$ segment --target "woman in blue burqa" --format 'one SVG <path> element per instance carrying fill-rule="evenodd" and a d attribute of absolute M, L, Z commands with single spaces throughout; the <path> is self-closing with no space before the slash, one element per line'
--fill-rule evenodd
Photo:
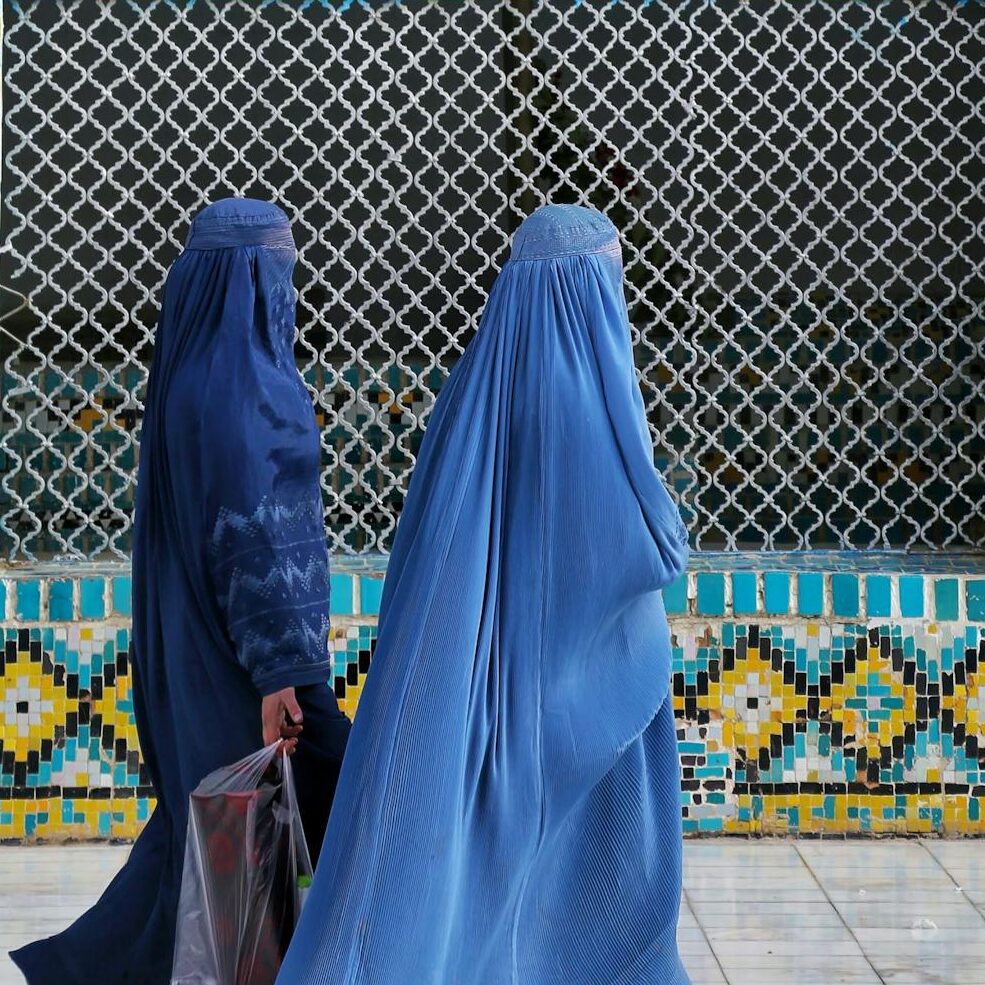
<path fill-rule="evenodd" d="M 143 421 L 133 552 L 133 672 L 134 708 L 142 753 L 158 804 L 123 868 L 94 907 L 63 933 L 13 953 L 31 985 L 154 985 L 170 982 L 189 793 L 210 772 L 240 759 L 282 735 L 297 742 L 294 763 L 301 811 L 313 856 L 320 846 L 349 729 L 330 689 L 327 645 L 329 574 L 319 477 L 319 441 L 313 409 L 293 358 L 295 296 L 291 281 L 296 254 L 287 218 L 277 206 L 253 200 L 227 199 L 206 208 L 194 219 L 185 248 L 167 276 Z"/>
<path fill-rule="evenodd" d="M 378 643 L 342 771 L 326 839 L 346 849 L 323 857 L 277 985 L 681 985 L 687 981 L 676 946 L 682 855 L 679 766 L 672 706 L 669 632 L 660 591 L 686 568 L 687 536 L 678 511 L 653 467 L 651 443 L 633 361 L 617 231 L 602 214 L 577 206 L 547 206 L 523 222 L 489 299 L 480 327 L 440 394 L 423 442 L 387 571 Z"/>

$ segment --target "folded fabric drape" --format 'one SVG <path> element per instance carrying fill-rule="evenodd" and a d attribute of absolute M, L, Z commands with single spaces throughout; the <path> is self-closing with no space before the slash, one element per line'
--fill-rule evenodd
<path fill-rule="evenodd" d="M 466 985 L 680 985 L 687 982 L 675 942 L 682 872 L 679 767 L 669 692 L 670 640 L 660 590 L 685 570 L 688 537 L 677 510 L 653 467 L 651 442 L 633 362 L 617 231 L 600 213 L 574 206 L 547 206 L 523 222 L 489 299 L 479 331 L 443 388 L 427 429 L 388 567 L 375 656 L 361 700 L 326 839 L 339 850 L 323 860 L 278 981 L 282 985 Z"/>
<path fill-rule="evenodd" d="M 63 933 L 13 954 L 31 985 L 156 985 L 170 981 L 190 791 L 207 775 L 261 747 L 261 695 L 295 685 L 306 725 L 295 757 L 298 797 L 314 856 L 320 843 L 349 728 L 328 686 L 329 571 L 319 480 L 319 441 L 313 408 L 293 359 L 295 293 L 290 279 L 296 257 L 287 218 L 274 204 L 229 198 L 207 207 L 193 221 L 186 248 L 171 267 L 165 287 L 142 426 L 133 557 L 133 698 L 141 750 L 158 804 L 124 867 L 95 906 Z"/>

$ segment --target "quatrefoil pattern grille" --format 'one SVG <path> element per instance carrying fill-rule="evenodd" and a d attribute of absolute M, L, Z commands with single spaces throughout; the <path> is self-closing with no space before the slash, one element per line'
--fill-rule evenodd
<path fill-rule="evenodd" d="M 830 0 L 508 0 L 373 2 L 288 0 L 60 0 L 4 4 L 3 284 L 30 299 L 19 312 L 4 291 L 0 550 L 10 558 L 127 556 L 143 397 L 161 283 L 194 211 L 210 200 L 235 193 L 274 199 L 291 214 L 300 251 L 298 359 L 322 424 L 324 507 L 334 551 L 359 554 L 389 547 L 424 427 L 442 381 L 476 328 L 485 296 L 521 217 L 546 200 L 588 203 L 605 210 L 621 229 L 638 364 L 659 464 L 679 497 L 695 548 L 967 548 L 985 545 L 981 505 L 985 494 L 982 65 L 985 61 L 985 9 L 979 0 L 845 2 Z"/>

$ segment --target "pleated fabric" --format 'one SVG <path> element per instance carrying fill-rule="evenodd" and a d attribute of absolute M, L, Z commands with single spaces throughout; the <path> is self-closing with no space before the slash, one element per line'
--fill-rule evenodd
<path fill-rule="evenodd" d="M 480 329 L 443 388 L 427 430 L 387 570 L 377 648 L 361 700 L 326 837 L 334 852 L 324 855 L 278 985 L 504 985 L 680 985 L 687 982 L 675 943 L 682 874 L 679 769 L 669 688 L 671 645 L 660 590 L 685 570 L 688 540 L 677 509 L 653 468 L 651 444 L 634 369 L 616 229 L 600 213 L 574 206 L 547 206 L 524 221 L 488 301 Z"/>
<path fill-rule="evenodd" d="M 349 729 L 328 685 L 329 570 L 319 482 L 319 442 L 313 407 L 293 361 L 295 249 L 286 215 L 271 203 L 229 198 L 207 207 L 194 219 L 186 246 L 167 276 L 143 420 L 134 536 L 132 670 L 135 714 L 141 750 L 158 805 L 124 867 L 95 906 L 63 933 L 12 954 L 31 985 L 162 985 L 170 980 L 190 792 L 205 775 L 261 747 L 261 697 L 294 685 L 306 720 L 294 762 L 299 802 L 313 855 L 319 850 Z"/>

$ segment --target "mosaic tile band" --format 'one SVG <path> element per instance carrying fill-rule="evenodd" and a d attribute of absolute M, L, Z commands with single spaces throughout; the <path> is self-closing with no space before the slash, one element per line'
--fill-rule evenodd
<path fill-rule="evenodd" d="M 696 557 L 692 572 L 664 592 L 674 638 L 674 699 L 683 769 L 682 808 L 685 830 L 694 834 L 911 834 L 985 835 L 985 576 L 980 559 L 935 560 L 932 574 L 914 558 L 890 573 L 860 573 L 845 555 L 829 555 L 826 569 L 813 554 L 809 570 L 739 570 L 750 558 L 731 558 L 732 570 L 717 570 L 708 555 Z M 0 585 L 3 649 L 0 655 L 0 840 L 127 839 L 134 837 L 153 809 L 152 795 L 140 758 L 130 696 L 129 656 L 130 578 L 120 565 L 48 566 L 6 571 Z M 334 688 L 344 711 L 353 717 L 374 650 L 384 561 L 364 559 L 340 564 L 332 578 Z"/>

